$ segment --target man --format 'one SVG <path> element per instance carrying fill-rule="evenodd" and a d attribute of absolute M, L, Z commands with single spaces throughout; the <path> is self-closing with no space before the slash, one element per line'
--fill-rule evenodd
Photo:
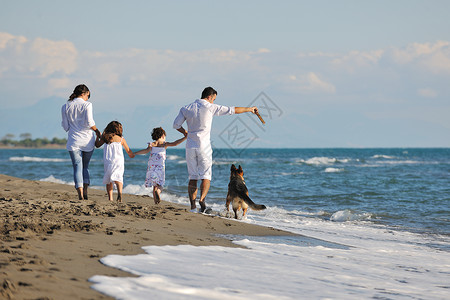
<path fill-rule="evenodd" d="M 179 114 L 174 120 L 173 127 L 187 137 L 186 148 L 186 158 L 189 176 L 188 192 L 191 206 L 191 211 L 196 212 L 197 181 L 201 180 L 200 190 L 201 194 L 199 202 L 200 206 L 200 212 L 204 212 L 206 208 L 205 199 L 209 190 L 212 173 L 212 150 L 210 140 L 210 136 L 212 121 L 214 116 L 238 114 L 247 112 L 258 113 L 257 107 L 230 107 L 214 104 L 218 92 L 211 87 L 206 87 L 202 93 L 201 98 L 181 108 Z M 186 120 L 188 132 L 181 126 Z"/>

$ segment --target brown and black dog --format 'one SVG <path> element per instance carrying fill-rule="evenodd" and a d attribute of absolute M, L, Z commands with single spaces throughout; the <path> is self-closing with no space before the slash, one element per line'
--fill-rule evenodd
<path fill-rule="evenodd" d="M 240 164 L 237 170 L 234 164 L 231 167 L 230 181 L 228 187 L 228 192 L 226 200 L 226 207 L 228 212 L 230 203 L 232 203 L 232 208 L 235 214 L 235 218 L 237 219 L 237 211 L 242 208 L 244 217 L 247 211 L 248 207 L 250 207 L 255 210 L 262 210 L 267 208 L 263 205 L 256 204 L 249 198 L 248 194 L 248 190 L 245 183 L 243 176 L 244 175 L 242 167 L 241 168 Z"/>

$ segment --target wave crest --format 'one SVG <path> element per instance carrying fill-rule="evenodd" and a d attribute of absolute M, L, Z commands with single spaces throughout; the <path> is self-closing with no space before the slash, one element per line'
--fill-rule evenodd
<path fill-rule="evenodd" d="M 330 218 L 331 221 L 338 222 L 355 221 L 370 220 L 372 216 L 370 213 L 362 212 L 356 212 L 346 209 L 347 210 L 338 211 L 333 214 Z"/>
<path fill-rule="evenodd" d="M 70 159 L 54 158 L 50 158 L 34 157 L 24 156 L 22 157 L 11 157 L 10 156 L 9 161 L 28 162 L 68 162 L 72 161 Z"/>

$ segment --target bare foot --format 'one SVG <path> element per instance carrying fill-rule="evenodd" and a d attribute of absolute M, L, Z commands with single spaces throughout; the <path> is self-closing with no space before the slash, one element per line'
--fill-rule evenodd
<path fill-rule="evenodd" d="M 156 191 L 155 194 L 155 198 L 154 200 L 155 204 L 159 204 L 161 201 L 160 196 L 158 191 Z"/>
<path fill-rule="evenodd" d="M 203 213 L 206 209 L 206 206 L 205 201 L 199 201 L 199 203 L 201 207 L 199 211 L 199 212 Z"/>
<path fill-rule="evenodd" d="M 117 202 L 122 203 L 122 196 L 120 193 L 117 198 Z"/>

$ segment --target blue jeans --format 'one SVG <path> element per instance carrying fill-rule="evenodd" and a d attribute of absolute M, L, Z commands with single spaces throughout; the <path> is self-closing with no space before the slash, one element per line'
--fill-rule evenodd
<path fill-rule="evenodd" d="M 90 184 L 89 172 L 88 168 L 90 160 L 93 154 L 94 150 L 87 152 L 79 150 L 69 151 L 70 156 L 72 161 L 74 176 L 75 188 L 83 187 L 83 184 Z"/>

